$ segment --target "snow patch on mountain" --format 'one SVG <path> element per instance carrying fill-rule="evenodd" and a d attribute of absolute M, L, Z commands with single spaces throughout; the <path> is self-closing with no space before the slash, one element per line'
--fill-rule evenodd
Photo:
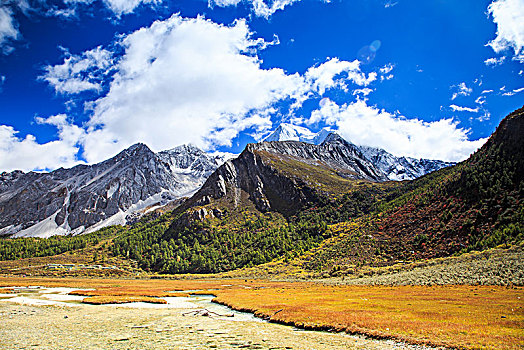
<path fill-rule="evenodd" d="M 330 128 L 325 128 L 316 133 L 304 127 L 294 125 L 286 123 L 281 123 L 277 128 L 277 129 L 265 138 L 262 140 L 267 142 L 274 141 L 299 141 L 319 145 L 325 140 L 327 136 L 333 132 Z"/>
<path fill-rule="evenodd" d="M 199 189 L 210 174 L 232 155 L 224 153 L 209 154 L 192 145 L 182 145 L 169 150 L 156 153 L 143 144 L 135 144 L 112 158 L 94 165 L 81 165 L 68 169 L 61 168 L 49 173 L 22 172 L 0 173 L 0 235 L 14 235 L 14 237 L 49 237 L 53 235 L 74 234 L 93 231 L 109 225 L 124 224 L 136 218 L 154 207 L 158 208 L 174 200 L 192 195 Z"/>
<path fill-rule="evenodd" d="M 418 159 L 407 157 L 397 157 L 380 148 L 364 146 L 360 146 L 362 153 L 374 164 L 383 171 L 390 180 L 400 181 L 405 180 L 411 180 L 422 176 L 426 174 L 457 163 L 447 162 L 438 160 Z"/>
<path fill-rule="evenodd" d="M 399 157 L 395 156 L 383 149 L 374 147 L 364 146 L 357 146 L 348 141 L 357 154 L 359 152 L 390 180 L 398 181 L 415 179 L 426 174 L 454 164 L 455 163 L 436 160 L 418 159 L 407 157 Z M 304 127 L 294 125 L 286 123 L 282 123 L 268 136 L 262 141 L 299 141 L 319 145 L 330 140 L 330 135 L 337 135 L 332 129 L 325 128 L 316 133 Z"/>
<path fill-rule="evenodd" d="M 65 235 L 69 232 L 63 227 L 58 226 L 56 222 L 56 217 L 60 211 L 57 211 L 52 215 L 39 222 L 34 225 L 27 228 L 16 233 L 12 236 L 13 238 L 24 237 L 33 237 L 48 238 L 55 235 Z"/>

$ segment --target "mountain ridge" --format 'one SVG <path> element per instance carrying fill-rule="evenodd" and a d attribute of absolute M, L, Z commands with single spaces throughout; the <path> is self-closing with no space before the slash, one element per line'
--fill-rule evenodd
<path fill-rule="evenodd" d="M 455 162 L 447 162 L 439 160 L 433 160 L 421 158 L 420 159 L 402 156 L 398 157 L 381 148 L 361 145 L 354 145 L 352 142 L 345 140 L 356 148 L 371 162 L 385 174 L 389 180 L 399 181 L 406 180 L 411 180 L 442 168 L 448 166 L 456 164 Z M 327 139 L 334 134 L 343 139 L 337 132 L 327 128 L 323 128 L 319 132 L 315 133 L 306 128 L 287 123 L 281 123 L 272 133 L 262 140 L 262 142 L 273 141 L 298 141 L 320 145 Z"/>
<path fill-rule="evenodd" d="M 47 237 L 54 234 L 75 234 L 114 224 L 125 224 L 134 213 L 145 210 L 151 207 L 165 204 L 178 198 L 192 195 L 204 181 L 222 162 L 219 158 L 213 157 L 193 146 L 180 146 L 173 149 L 155 153 L 142 143 L 136 143 L 108 160 L 92 165 L 78 165 L 69 169 L 60 168 L 48 173 L 41 173 L 16 171 L 0 174 L 0 233 L 6 235 Z"/>
<path fill-rule="evenodd" d="M 323 170 L 334 181 L 344 183 L 353 180 L 359 180 L 371 182 L 387 181 L 385 175 L 366 159 L 362 155 L 357 147 L 344 140 L 339 136 L 334 134 L 327 137 L 321 145 L 317 145 L 296 141 L 274 141 L 248 144 L 243 152 L 236 159 L 228 161 L 216 170 L 206 181 L 202 187 L 188 202 L 195 205 L 225 198 L 236 206 L 240 203 L 243 193 L 260 210 L 264 212 L 272 209 L 281 212 L 289 212 L 310 202 L 315 201 L 317 196 L 314 184 L 315 171 Z"/>

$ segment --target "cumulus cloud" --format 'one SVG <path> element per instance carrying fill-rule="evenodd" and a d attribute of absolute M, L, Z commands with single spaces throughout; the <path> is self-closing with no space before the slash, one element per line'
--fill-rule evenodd
<path fill-rule="evenodd" d="M 112 67 L 113 60 L 111 52 L 100 47 L 87 51 L 80 55 L 72 55 L 67 52 L 63 63 L 58 65 L 53 66 L 49 65 L 45 67 L 45 73 L 38 78 L 47 82 L 54 88 L 57 93 L 68 94 L 76 94 L 85 91 L 94 90 L 99 92 L 102 88 L 102 84 L 108 73 Z"/>
<path fill-rule="evenodd" d="M 158 21 L 127 36 L 121 42 L 124 51 L 107 94 L 91 104 L 92 116 L 87 125 L 88 134 L 85 140 L 85 157 L 90 162 L 99 161 L 136 142 L 141 141 L 158 150 L 189 142 L 208 149 L 216 145 L 229 145 L 233 137 L 247 128 L 265 128 L 270 126 L 270 116 L 268 112 L 274 103 L 285 100 L 295 101 L 303 99 L 308 88 L 303 77 L 298 74 L 287 75 L 281 68 L 261 69 L 261 62 L 254 53 L 266 44 L 253 36 L 245 22 L 241 20 L 230 26 L 224 26 L 203 18 L 187 19 L 174 15 L 165 21 Z"/>
<path fill-rule="evenodd" d="M 277 11 L 282 10 L 287 6 L 299 1 L 301 0 L 209 0 L 208 3 L 210 7 L 219 6 L 219 7 L 236 6 L 242 2 L 250 5 L 255 15 L 259 17 L 263 17 L 267 19 Z"/>
<path fill-rule="evenodd" d="M 524 64 L 524 2 L 521 0 L 495 0 L 488 7 L 488 12 L 493 18 L 493 20 L 497 27 L 496 37 L 487 44 L 497 53 L 513 50 L 513 58 Z"/>
<path fill-rule="evenodd" d="M 57 92 L 71 94 L 89 90 L 102 91 L 100 96 L 84 104 L 89 118 L 81 127 L 67 124 L 65 119 L 37 119 L 37 122 L 55 125 L 59 131 L 59 140 L 70 153 L 63 165 L 71 164 L 77 153 L 77 145 L 81 145 L 83 158 L 92 163 L 104 160 L 136 142 L 144 142 L 156 151 L 170 148 L 178 144 L 191 143 L 208 150 L 228 144 L 241 132 L 248 130 L 255 138 L 267 132 L 272 126 L 271 117 L 278 114 L 283 104 L 292 111 L 299 107 L 306 99 L 322 97 L 323 93 L 332 88 L 347 89 L 349 84 L 364 87 L 376 80 L 377 72 L 362 73 L 359 61 L 348 62 L 333 58 L 310 68 L 303 74 L 290 74 L 279 68 L 263 68 L 257 54 L 273 42 L 266 42 L 252 33 L 244 20 L 240 20 L 229 26 L 218 24 L 201 17 L 189 19 L 174 15 L 168 19 L 160 21 L 119 38 L 112 53 L 100 47 L 75 56 L 67 53 L 63 63 L 47 67 L 41 79 L 47 81 Z M 12 145 L 25 142 L 16 136 L 16 131 L 10 129 Z M 366 96 L 372 89 L 363 88 L 358 93 Z M 26 142 L 37 148 L 36 140 L 30 137 Z M 53 161 L 46 161 L 46 168 L 53 168 Z M 35 167 L 42 168 L 42 163 L 36 162 Z M 75 132 L 66 137 L 68 131 Z"/>
<path fill-rule="evenodd" d="M 367 75 L 360 70 L 360 63 L 357 59 L 351 62 L 347 61 L 341 61 L 337 58 L 333 58 L 317 66 L 308 69 L 305 74 L 306 79 L 308 80 L 313 88 L 322 95 L 328 89 L 338 87 L 347 91 L 348 89 L 346 82 L 352 82 L 359 86 L 367 86 L 377 78 L 377 72 L 372 72 Z"/>
<path fill-rule="evenodd" d="M 37 118 L 37 123 L 52 125 L 56 127 L 58 131 L 58 140 L 53 141 L 42 144 L 38 143 L 35 136 L 29 134 L 23 138 L 18 136 L 18 132 L 12 126 L 4 125 L 0 125 L 0 169 L 3 171 L 22 170 L 26 171 L 33 170 L 42 170 L 55 169 L 62 166 L 67 167 L 73 166 L 80 163 L 77 158 L 77 154 L 79 151 L 79 143 L 84 134 L 83 129 L 69 122 L 65 115 L 57 115 L 47 118 Z"/>
<path fill-rule="evenodd" d="M 460 161 L 465 159 L 484 143 L 486 139 L 470 141 L 468 137 L 469 130 L 461 128 L 451 119 L 443 119 L 432 122 L 427 122 L 414 118 L 409 119 L 400 115 L 390 113 L 373 106 L 368 105 L 366 100 L 358 100 L 352 103 L 339 105 L 328 99 L 323 99 L 319 109 L 312 112 L 311 119 L 324 122 L 337 128 L 341 136 L 357 144 L 373 146 L 383 148 L 396 155 L 420 158 L 439 159 L 449 161 Z"/>

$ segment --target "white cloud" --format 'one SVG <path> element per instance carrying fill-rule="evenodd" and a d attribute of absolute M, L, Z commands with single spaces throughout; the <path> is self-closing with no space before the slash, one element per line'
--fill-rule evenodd
<path fill-rule="evenodd" d="M 520 0 L 495 0 L 488 7 L 488 13 L 493 17 L 493 21 L 497 24 L 496 38 L 489 42 L 487 45 L 491 47 L 497 53 L 503 52 L 512 49 L 514 53 L 514 59 L 524 63 L 524 1 Z"/>
<path fill-rule="evenodd" d="M 138 7 L 141 5 L 154 5 L 158 4 L 162 2 L 162 0 L 104 0 L 104 2 L 108 8 L 114 12 L 118 16 L 131 13 Z"/>
<path fill-rule="evenodd" d="M 251 7 L 256 16 L 261 17 L 268 18 L 272 15 L 279 10 L 283 10 L 287 6 L 299 1 L 301 0 L 209 0 L 208 3 L 210 7 L 217 6 L 221 7 L 234 6 L 238 6 L 241 2 L 248 3 Z"/>
<path fill-rule="evenodd" d="M 486 97 L 482 95 L 476 98 L 475 103 L 482 106 L 486 101 Z"/>
<path fill-rule="evenodd" d="M 327 99 L 318 110 L 314 110 L 310 118 L 314 121 L 323 121 L 338 128 L 338 132 L 345 138 L 357 144 L 381 147 L 396 155 L 401 155 L 419 158 L 439 159 L 449 161 L 459 161 L 466 158 L 486 141 L 486 139 L 470 141 L 468 137 L 469 130 L 461 128 L 451 119 L 442 119 L 432 122 L 427 122 L 414 118 L 410 119 L 381 110 L 373 106 L 369 106 L 365 100 L 361 100 L 340 106 Z"/>
<path fill-rule="evenodd" d="M 466 112 L 478 113 L 479 109 L 477 108 L 472 108 L 459 106 L 452 104 L 451 103 L 450 107 L 453 111 Z"/>
<path fill-rule="evenodd" d="M 480 115 L 476 118 L 477 121 L 482 122 L 489 120 L 491 116 L 490 112 L 485 109 L 482 109 L 482 110 L 484 113 Z"/>
<path fill-rule="evenodd" d="M 385 8 L 388 8 L 396 6 L 398 4 L 398 0 L 397 2 L 393 2 L 390 0 L 388 0 L 384 5 Z"/>
<path fill-rule="evenodd" d="M 48 82 L 54 88 L 57 93 L 68 94 L 76 94 L 85 91 L 94 90 L 99 92 L 102 88 L 102 83 L 111 69 L 113 61 L 112 54 L 110 51 L 98 47 L 85 52 L 81 55 L 71 55 L 66 51 L 67 56 L 62 64 L 52 66 L 49 65 L 45 67 L 46 72 L 39 78 Z"/>
<path fill-rule="evenodd" d="M 511 91 L 508 91 L 508 92 L 501 94 L 504 96 L 512 96 L 523 91 L 524 91 L 524 87 L 522 88 L 515 89 Z"/>
<path fill-rule="evenodd" d="M 159 21 L 120 38 L 112 55 L 100 47 L 75 56 L 69 55 L 62 64 L 48 67 L 43 77 L 60 93 L 76 93 L 87 90 L 100 90 L 104 94 L 84 105 L 90 118 L 81 127 L 68 123 L 65 116 L 44 119 L 38 118 L 37 122 L 55 125 L 58 129 L 58 140 L 52 142 L 63 162 L 59 163 L 57 158 L 48 159 L 28 156 L 28 160 L 17 162 L 27 168 L 32 161 L 37 168 L 51 168 L 73 164 L 79 145 L 83 150 L 82 156 L 90 163 L 102 161 L 136 142 L 143 142 L 156 151 L 171 148 L 179 144 L 192 143 L 205 149 L 214 149 L 221 145 L 230 145 L 233 138 L 248 128 L 253 136 L 262 135 L 272 127 L 271 117 L 277 114 L 283 104 L 293 111 L 309 98 L 319 98 L 327 90 L 335 87 L 345 89 L 349 83 L 364 87 L 377 79 L 377 72 L 365 73 L 361 71 L 359 61 L 348 62 L 334 58 L 309 69 L 303 74 L 289 74 L 278 68 L 263 68 L 257 54 L 271 43 L 255 37 L 243 19 L 230 26 L 221 25 L 201 17 L 189 19 L 174 15 L 167 20 Z M 38 144 L 34 138 L 18 139 L 15 130 L 10 129 L 11 148 L 22 149 L 21 145 L 31 145 L 33 154 L 38 154 L 49 144 Z M 12 168 L 9 162 L 17 159 L 12 157 L 0 165 L 4 168 Z M 361 88 L 358 93 L 364 95 L 370 92 L 370 88 Z M 113 70 L 106 75 L 109 66 Z"/>
<path fill-rule="evenodd" d="M 380 73 L 385 75 L 389 73 L 394 69 L 395 65 L 394 65 L 390 63 L 386 65 L 379 69 Z"/>
<path fill-rule="evenodd" d="M 350 81 L 359 86 L 367 86 L 377 78 L 377 72 L 372 72 L 367 75 L 360 70 L 360 63 L 357 59 L 351 62 L 347 61 L 341 61 L 336 58 L 332 58 L 318 66 L 309 68 L 304 75 L 313 88 L 322 95 L 328 89 L 338 87 L 347 91 L 346 81 Z"/>
<path fill-rule="evenodd" d="M 0 169 L 3 171 L 22 170 L 26 171 L 38 169 L 38 170 L 55 169 L 62 166 L 67 167 L 73 166 L 80 163 L 76 156 L 79 150 L 78 144 L 85 132 L 79 127 L 68 122 L 64 114 L 45 118 L 37 118 L 37 123 L 52 125 L 57 127 L 59 140 L 48 142 L 44 144 L 39 144 L 34 136 L 29 134 L 23 138 L 17 136 L 18 132 L 12 126 L 0 125 Z"/>
<path fill-rule="evenodd" d="M 363 88 L 361 89 L 357 89 L 353 90 L 352 95 L 356 96 L 357 95 L 367 96 L 368 95 L 375 90 L 368 88 Z"/>
<path fill-rule="evenodd" d="M 9 53 L 12 49 L 10 45 L 9 46 L 10 41 L 18 39 L 19 35 L 18 26 L 13 16 L 11 9 L 6 6 L 0 6 L 0 49 L 4 54 Z"/>
<path fill-rule="evenodd" d="M 473 91 L 472 88 L 468 88 L 466 84 L 464 82 L 460 83 L 460 84 L 452 86 L 452 87 L 455 91 L 452 96 L 451 100 L 455 100 L 458 96 L 469 96 L 472 92 Z"/>
<path fill-rule="evenodd" d="M 502 64 L 505 61 L 506 57 L 504 56 L 502 56 L 498 58 L 490 58 L 485 60 L 484 63 L 489 66 L 494 66 Z"/>
<path fill-rule="evenodd" d="M 89 162 L 99 161 L 138 141 L 146 143 L 155 150 L 170 148 L 174 145 L 190 142 L 205 148 L 211 148 L 215 145 L 229 145 L 233 137 L 246 128 L 266 128 L 271 126 L 268 112 L 274 103 L 287 99 L 291 101 L 303 99 L 310 88 L 299 74 L 288 75 L 281 69 L 262 69 L 260 60 L 253 53 L 265 46 L 264 42 L 253 37 L 245 21 L 238 21 L 231 27 L 217 24 L 203 18 L 187 19 L 174 15 L 165 21 L 157 21 L 147 28 L 142 28 L 124 38 L 121 43 L 125 51 L 117 66 L 117 71 L 106 95 L 92 103 L 93 116 L 87 125 L 88 134 L 85 140 L 85 156 Z"/>
<path fill-rule="evenodd" d="M 380 75 L 381 73 L 380 79 L 381 81 L 388 80 L 392 79 L 394 77 L 393 74 L 390 74 L 393 69 L 394 69 L 395 65 L 390 63 L 387 64 L 379 69 Z"/>

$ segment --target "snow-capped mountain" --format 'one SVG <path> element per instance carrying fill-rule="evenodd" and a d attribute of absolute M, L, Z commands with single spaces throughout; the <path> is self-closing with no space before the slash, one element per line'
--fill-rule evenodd
<path fill-rule="evenodd" d="M 384 172 L 389 179 L 398 181 L 414 179 L 442 168 L 456 164 L 452 162 L 446 162 L 439 160 L 417 159 L 409 157 L 397 157 L 380 148 L 361 146 L 360 148 L 363 154 L 374 164 Z"/>
<path fill-rule="evenodd" d="M 298 141 L 320 145 L 325 139 L 332 132 L 329 128 L 325 128 L 316 133 L 314 133 L 308 129 L 304 127 L 296 126 L 291 124 L 285 123 L 281 123 L 274 132 L 273 132 L 262 140 L 267 142 L 274 141 Z"/>
<path fill-rule="evenodd" d="M 366 180 L 370 182 L 381 182 L 389 180 L 385 174 L 368 160 L 357 146 L 345 140 L 335 133 L 330 133 L 320 145 L 297 141 L 273 141 L 249 144 L 237 158 L 227 161 L 214 172 L 195 195 L 187 201 L 187 205 L 200 205 L 220 201 L 236 207 L 244 205 L 254 205 L 259 211 L 277 211 L 287 215 L 294 213 L 297 209 L 319 200 L 319 197 L 340 189 L 334 184 L 341 183 L 347 184 L 347 180 Z M 316 186 L 327 179 L 329 179 L 321 191 Z M 198 215 L 216 215 L 199 210 Z M 318 168 L 318 172 L 311 171 L 312 167 Z"/>
<path fill-rule="evenodd" d="M 383 149 L 379 148 L 364 146 L 358 146 L 348 142 L 360 152 L 366 160 L 370 162 L 385 175 L 386 179 L 398 181 L 414 179 L 429 173 L 454 164 L 453 162 L 445 162 L 440 160 L 418 159 L 407 157 L 396 157 Z M 268 136 L 262 141 L 300 141 L 317 145 L 321 145 L 330 135 L 335 134 L 331 129 L 325 128 L 315 133 L 304 127 L 294 125 L 286 123 L 282 123 Z"/>
<path fill-rule="evenodd" d="M 191 145 L 180 146 L 170 150 L 154 153 L 145 144 L 135 144 L 112 158 L 94 165 L 81 165 L 68 169 L 61 168 L 49 173 L 41 173 L 16 171 L 0 174 L 0 234 L 18 237 L 28 236 L 37 237 L 47 237 L 58 234 L 80 233 L 115 224 L 125 224 L 130 218 L 179 198 L 192 195 L 204 182 L 213 171 L 225 161 L 221 155 L 213 156 Z"/>

